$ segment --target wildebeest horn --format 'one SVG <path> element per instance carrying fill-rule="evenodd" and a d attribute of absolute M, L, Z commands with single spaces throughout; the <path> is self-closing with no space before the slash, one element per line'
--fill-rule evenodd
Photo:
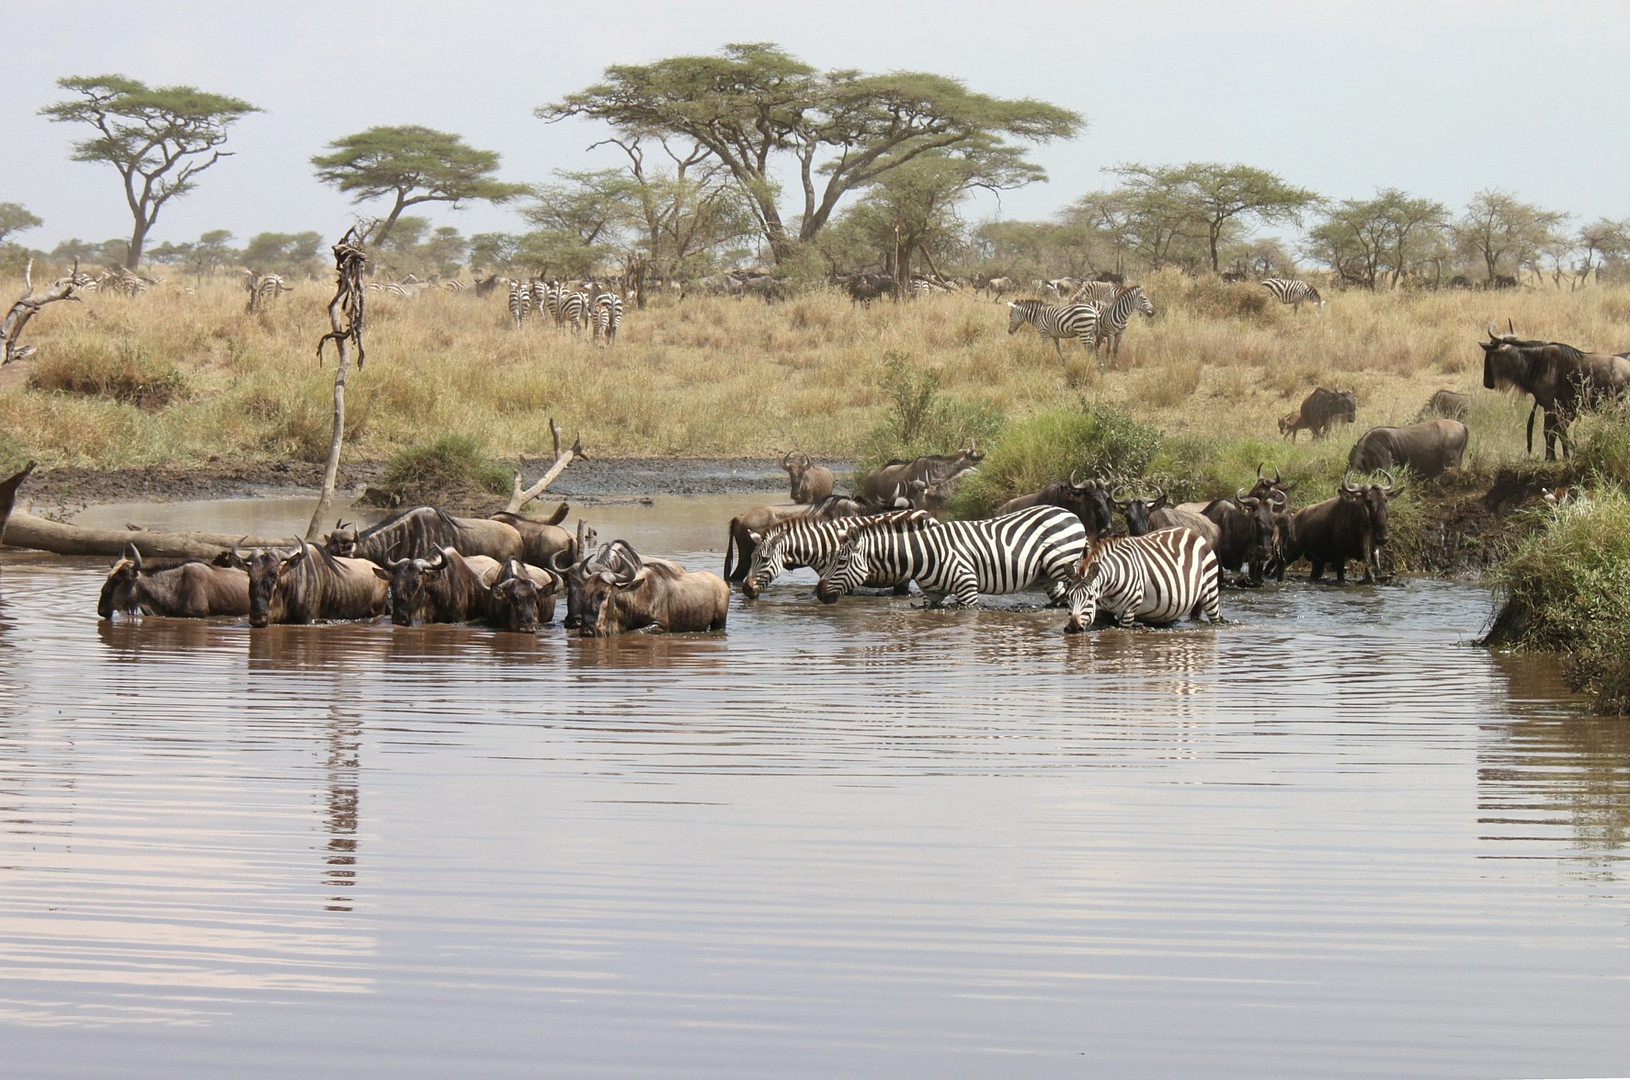
<path fill-rule="evenodd" d="M 782 466 L 785 470 L 789 465 L 791 460 L 791 452 L 789 451 L 784 456 Z"/>
<path fill-rule="evenodd" d="M 1256 471 L 1256 475 L 1259 482 L 1263 479 L 1262 470 L 1265 462 L 1259 462 Z"/>
<path fill-rule="evenodd" d="M 807 454 L 800 453 L 799 458 L 799 462 L 800 466 L 807 469 L 811 464 L 811 460 Z"/>
<path fill-rule="evenodd" d="M 1350 470 L 1344 473 L 1341 484 L 1342 491 L 1352 492 L 1360 490 L 1358 486 L 1352 484 L 1350 480 L 1351 472 Z"/>
<path fill-rule="evenodd" d="M 1384 492 L 1393 490 L 1395 483 L 1395 479 L 1390 470 L 1382 469 L 1382 475 L 1386 477 L 1386 482 L 1383 488 Z"/>
<path fill-rule="evenodd" d="M 248 538 L 246 533 L 238 542 L 234 543 L 231 550 L 234 558 L 241 562 L 244 561 L 240 551 L 240 546 Z"/>
<path fill-rule="evenodd" d="M 1124 510 L 1130 506 L 1131 499 L 1123 500 L 1118 497 L 1124 489 L 1124 485 L 1118 484 L 1111 490 L 1110 499 L 1118 508 Z"/>
<path fill-rule="evenodd" d="M 1247 488 L 1241 488 L 1237 489 L 1235 499 L 1238 501 L 1243 503 L 1246 497 Z"/>
<path fill-rule="evenodd" d="M 1073 488 L 1078 488 L 1081 486 L 1077 480 L 1076 477 L 1077 470 L 1072 469 L 1069 479 L 1069 485 Z"/>
<path fill-rule="evenodd" d="M 547 568 L 557 573 L 563 573 L 569 571 L 574 565 L 574 561 L 567 550 L 563 549 L 554 552 L 549 556 Z"/>
<path fill-rule="evenodd" d="M 138 547 L 133 543 L 127 544 L 125 559 L 129 560 L 139 572 L 141 568 L 141 555 Z"/>
<path fill-rule="evenodd" d="M 1487 332 L 1491 340 L 1499 340 L 1500 335 L 1498 334 L 1493 321 L 1491 320 L 1487 327 Z"/>

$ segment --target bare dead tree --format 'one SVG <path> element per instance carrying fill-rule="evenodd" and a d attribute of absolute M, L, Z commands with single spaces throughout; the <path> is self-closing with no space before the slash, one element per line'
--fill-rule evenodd
<path fill-rule="evenodd" d="M 0 325 L 0 366 L 15 361 L 25 359 L 35 351 L 35 347 L 17 345 L 23 330 L 29 320 L 47 304 L 63 300 L 81 301 L 75 293 L 86 281 L 79 275 L 77 259 L 70 274 L 58 279 L 43 292 L 36 293 L 31 280 L 32 258 L 25 267 L 24 279 L 26 292 L 22 298 L 15 302 Z"/>
<path fill-rule="evenodd" d="M 345 388 L 353 345 L 355 350 L 357 370 L 362 370 L 365 354 L 363 345 L 364 303 L 365 291 L 362 278 L 367 256 L 353 226 L 332 249 L 336 261 L 337 289 L 328 309 L 332 330 L 319 339 L 316 354 L 321 365 L 324 345 L 331 340 L 335 341 L 338 355 L 333 394 L 334 410 L 334 425 L 321 494 L 305 535 L 306 541 L 315 541 L 319 535 L 321 521 L 326 518 L 334 493 L 343 438 L 345 406 Z"/>
<path fill-rule="evenodd" d="M 576 436 L 573 446 L 563 451 L 561 447 L 561 431 L 552 417 L 550 426 L 554 447 L 555 461 L 545 474 L 532 486 L 523 489 L 521 474 L 517 472 L 514 477 L 512 495 L 505 509 L 509 513 L 518 513 L 521 507 L 541 494 L 575 460 L 588 458 L 582 448 L 580 434 Z"/>

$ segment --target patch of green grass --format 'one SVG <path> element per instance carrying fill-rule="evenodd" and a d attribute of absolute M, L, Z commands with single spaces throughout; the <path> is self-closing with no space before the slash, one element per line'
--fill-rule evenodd
<path fill-rule="evenodd" d="M 187 397 L 190 392 L 186 378 L 174 364 L 159 359 L 138 343 L 106 338 L 83 344 L 79 349 L 51 351 L 36 358 L 26 383 L 29 390 L 47 393 L 63 393 L 102 398 L 156 411 Z"/>
<path fill-rule="evenodd" d="M 886 352 L 881 382 L 888 406 L 882 419 L 863 439 L 857 457 L 857 471 L 863 474 L 892 459 L 912 459 L 920 456 L 951 453 L 979 442 L 989 443 L 1003 425 L 1002 411 L 988 400 L 958 400 L 941 393 L 941 372 L 915 364 L 904 352 Z"/>
<path fill-rule="evenodd" d="M 1076 409 L 1045 411 L 1009 425 L 993 443 L 979 470 L 960 483 L 953 505 L 959 516 L 982 517 L 1013 496 L 1031 492 L 1076 473 L 1078 479 L 1115 476 L 1130 479 L 1142 477 L 1161 446 L 1161 433 L 1114 406 L 1094 402 Z"/>
<path fill-rule="evenodd" d="M 512 481 L 511 473 L 491 461 L 477 440 L 470 435 L 449 433 L 427 443 L 416 443 L 404 449 L 391 458 L 383 474 L 381 484 L 386 490 L 415 488 L 446 489 L 473 488 L 501 495 L 510 493 Z"/>

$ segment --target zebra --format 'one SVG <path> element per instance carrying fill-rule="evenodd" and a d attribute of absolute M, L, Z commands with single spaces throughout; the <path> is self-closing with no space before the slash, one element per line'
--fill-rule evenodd
<path fill-rule="evenodd" d="M 1043 584 L 1053 602 L 1063 597 L 1069 576 L 1086 547 L 1087 530 L 1075 513 L 1057 506 L 1036 506 L 991 519 L 940 523 L 924 511 L 893 512 L 839 523 L 840 546 L 817 584 L 816 596 L 828 604 L 873 578 L 914 580 L 935 606 L 974 607 L 982 594 L 1012 593 Z"/>
<path fill-rule="evenodd" d="M 533 304 L 531 285 L 524 279 L 511 281 L 509 289 L 508 308 L 517 329 L 524 325 Z"/>
<path fill-rule="evenodd" d="M 780 523 L 762 533 L 748 532 L 754 546 L 749 572 L 742 584 L 743 594 L 754 599 L 774 580 L 789 569 L 812 567 L 822 576 L 843 543 L 838 531 L 843 520 L 797 517 Z M 872 566 L 872 572 L 862 584 L 866 587 L 895 587 L 897 592 L 903 594 L 910 578 L 882 574 L 879 567 Z"/>
<path fill-rule="evenodd" d="M 575 335 L 590 324 L 591 316 L 590 304 L 591 298 L 587 292 L 565 290 L 562 286 L 562 290 L 558 295 L 557 327 L 563 329 L 569 323 Z"/>
<path fill-rule="evenodd" d="M 1258 283 L 1265 288 L 1282 304 L 1290 304 L 1298 314 L 1303 302 L 1311 303 L 1321 310 L 1326 302 L 1315 287 L 1308 282 L 1292 279 L 1270 278 Z"/>
<path fill-rule="evenodd" d="M 1223 622 L 1218 609 L 1218 560 L 1210 544 L 1198 532 L 1185 528 L 1173 528 L 1134 537 L 1105 536 L 1095 541 L 1067 583 L 1065 591 L 1069 612 L 1065 633 L 1080 633 L 1093 623 L 1100 609 L 1112 616 L 1117 625 L 1126 627 L 1136 619 L 1148 624 L 1167 625 L 1188 615 L 1198 619 L 1202 613 L 1213 623 Z"/>
<path fill-rule="evenodd" d="M 1142 285 L 1135 285 L 1125 289 L 1109 304 L 1099 306 L 1099 316 L 1095 346 L 1101 348 L 1107 344 L 1111 365 L 1117 355 L 1121 337 L 1134 311 L 1140 312 L 1148 317 L 1153 317 L 1154 311 L 1151 300 L 1142 292 Z"/>
<path fill-rule="evenodd" d="M 285 291 L 292 291 L 282 276 L 277 274 L 245 270 L 245 285 L 248 296 L 246 311 L 252 313 L 265 309 L 280 294 Z"/>
<path fill-rule="evenodd" d="M 1069 298 L 1068 303 L 1092 303 L 1102 305 L 1112 303 L 1123 290 L 1120 285 L 1110 281 L 1094 280 L 1083 283 Z"/>
<path fill-rule="evenodd" d="M 597 339 L 603 335 L 608 346 L 614 344 L 616 335 L 623 313 L 623 301 L 621 296 L 610 292 L 604 292 L 594 298 L 591 311 L 593 336 Z"/>
<path fill-rule="evenodd" d="M 1054 306 L 1037 299 L 1009 301 L 1010 315 L 1009 335 L 1014 333 L 1026 323 L 1033 325 L 1041 335 L 1052 340 L 1061 363 L 1064 361 L 1061 340 L 1069 337 L 1079 338 L 1084 345 L 1092 345 L 1096 337 L 1099 317 L 1098 308 L 1091 304 L 1074 304 Z"/>

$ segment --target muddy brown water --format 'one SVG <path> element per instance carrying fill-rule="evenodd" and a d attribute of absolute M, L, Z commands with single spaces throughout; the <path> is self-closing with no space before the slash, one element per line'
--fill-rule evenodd
<path fill-rule="evenodd" d="M 817 605 L 806 571 L 732 607 L 728 634 L 595 640 L 372 624 L 250 630 L 243 621 L 99 623 L 93 609 L 106 563 L 8 552 L 0 556 L 0 1038 L 6 1076 L 1208 1076 L 1620 1076 L 1630 1064 L 1630 781 L 1626 725 L 1588 717 L 1547 663 L 1500 658 L 1470 645 L 1491 611 L 1483 589 L 1435 580 L 1342 589 L 1292 585 L 1223 595 L 1227 626 L 1062 636 L 1062 615 L 1005 597 L 978 612 L 932 612 L 881 596 Z M 594 508 L 601 535 L 717 570 L 725 520 L 751 500 L 733 496 Z M 80 521 L 295 532 L 310 504 L 250 502 L 104 508 Z"/>

